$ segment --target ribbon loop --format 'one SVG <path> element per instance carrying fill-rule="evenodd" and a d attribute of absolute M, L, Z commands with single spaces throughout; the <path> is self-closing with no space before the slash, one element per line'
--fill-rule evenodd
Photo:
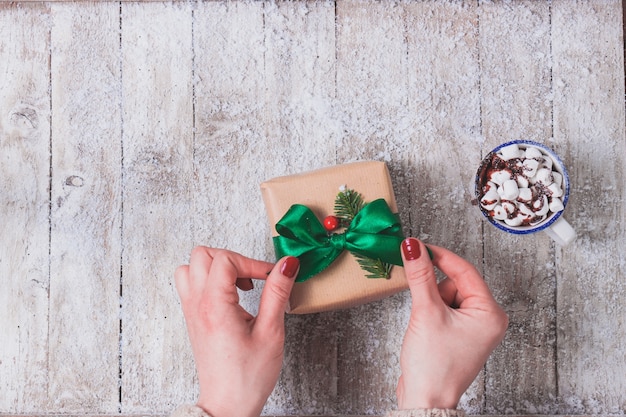
<path fill-rule="evenodd" d="M 338 256 L 344 250 L 374 259 L 379 259 L 383 262 L 396 265 L 403 265 L 399 247 L 404 238 L 398 215 L 392 212 L 385 200 L 381 198 L 365 205 L 356 215 L 344 233 L 328 234 L 313 212 L 308 207 L 297 204 L 292 206 L 276 225 L 276 230 L 279 235 L 273 238 L 277 259 L 287 255 L 299 257 L 300 261 L 300 270 L 296 281 L 301 282 L 306 280 L 327 268 Z"/>

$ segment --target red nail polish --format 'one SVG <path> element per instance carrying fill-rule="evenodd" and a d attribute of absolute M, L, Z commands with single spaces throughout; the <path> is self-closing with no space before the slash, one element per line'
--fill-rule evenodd
<path fill-rule="evenodd" d="M 299 267 L 299 262 L 298 258 L 290 256 L 286 258 L 281 266 L 280 270 L 283 275 L 289 278 L 293 278 L 298 273 Z"/>
<path fill-rule="evenodd" d="M 419 243 L 417 239 L 413 238 L 406 238 L 402 243 L 402 249 L 405 259 L 409 261 L 418 259 L 421 256 Z"/>

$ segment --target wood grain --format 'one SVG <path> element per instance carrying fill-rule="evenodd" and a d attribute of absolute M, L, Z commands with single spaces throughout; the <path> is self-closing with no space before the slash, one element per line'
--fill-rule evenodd
<path fill-rule="evenodd" d="M 119 26 L 119 7 L 100 3 L 77 8 L 61 3 L 51 6 L 51 48 L 54 52 L 51 65 L 52 93 L 52 166 L 50 271 L 49 382 L 49 408 L 65 412 L 80 412 L 85 409 L 111 413 L 118 411 L 119 395 L 119 280 L 121 245 L 121 144 Z"/>
<path fill-rule="evenodd" d="M 193 374 L 193 363 L 181 362 L 180 352 L 189 349 L 173 279 L 175 267 L 186 259 L 192 247 L 192 223 L 186 218 L 190 205 L 190 180 L 193 176 L 192 36 L 191 11 L 187 5 L 162 3 L 145 8 L 140 4 L 123 4 L 121 16 L 123 153 L 123 252 L 122 261 L 121 408 L 123 412 L 136 413 L 167 412 L 183 401 L 190 401 L 193 395 L 184 385 L 182 391 L 174 381 L 189 381 Z"/>
<path fill-rule="evenodd" d="M 574 187 L 566 213 L 579 234 L 574 246 L 557 251 L 558 278 L 557 287 L 557 357 L 559 392 L 561 397 L 560 412 L 590 410 L 594 413 L 624 413 L 626 401 L 622 394 L 626 391 L 624 326 L 626 289 L 621 278 L 626 270 L 624 251 L 626 241 L 625 216 L 623 205 L 625 188 L 626 144 L 624 126 L 624 84 L 621 80 L 621 71 L 614 70 L 624 65 L 622 30 L 618 25 L 607 27 L 602 23 L 620 14 L 619 4 L 595 1 L 584 4 L 574 12 L 565 1 L 557 1 L 553 6 L 554 95 L 554 137 L 569 169 Z M 569 32 L 572 25 L 578 30 L 574 33 Z"/>
<path fill-rule="evenodd" d="M 280 147 L 280 137 L 273 138 L 271 144 L 267 136 L 267 114 L 264 109 L 265 103 L 264 22 L 263 3 L 248 5 L 233 3 L 208 3 L 200 5 L 195 14 L 194 37 L 195 61 L 195 128 L 194 161 L 197 180 L 193 182 L 195 208 L 193 215 L 195 240 L 198 244 L 228 248 L 255 257 L 264 258 L 269 226 L 263 215 L 258 184 L 265 177 L 266 164 L 258 163 L 265 160 L 277 161 L 277 157 L 271 154 L 271 145 L 275 144 Z"/>
<path fill-rule="evenodd" d="M 623 4 L 617 0 L 553 1 L 378 2 L 345 0 L 293 2 L 0 2 L 0 271 L 0 415 L 167 415 L 177 404 L 194 402 L 197 390 L 193 361 L 172 276 L 177 265 L 185 263 L 194 244 L 227 247 L 253 257 L 274 260 L 270 236 L 258 185 L 267 178 L 360 159 L 388 161 L 405 231 L 429 243 L 447 246 L 477 265 L 512 319 L 508 335 L 460 403 L 470 414 L 552 414 L 617 415 L 626 413 L 625 337 L 624 190 L 625 152 Z M 286 317 L 287 339 L 283 374 L 265 409 L 264 415 L 380 415 L 394 406 L 400 344 L 408 318 L 410 297 L 407 291 L 379 302 L 343 311 Z M 546 236 L 509 236 L 485 223 L 469 201 L 468 185 L 482 156 L 499 143 L 516 138 L 534 139 L 556 149 L 569 169 L 572 190 L 565 216 L 580 235 L 572 245 L 560 249 Z M 255 314 L 263 285 L 241 295 L 242 305 Z"/>
<path fill-rule="evenodd" d="M 343 163 L 358 160 L 388 160 L 395 189 L 403 190 L 407 185 L 398 175 L 406 158 L 406 149 L 409 144 L 407 120 L 407 54 L 403 10 L 388 3 L 366 4 L 355 0 L 337 3 L 337 99 L 342 119 L 343 133 L 337 141 L 337 163 Z M 382 414 L 394 405 L 396 383 L 399 376 L 399 350 L 407 320 L 406 293 L 373 304 L 368 307 L 358 307 L 336 315 L 338 333 L 335 339 L 337 346 L 337 403 L 334 413 L 343 414 L 371 413 Z M 374 325 L 381 319 L 385 326 Z M 397 195 L 405 195 L 401 190 Z"/>
<path fill-rule="evenodd" d="M 509 235 L 486 223 L 484 227 L 484 272 L 497 300 L 501 302 L 509 315 L 510 323 L 507 335 L 500 348 L 495 351 L 487 365 L 485 413 L 503 414 L 521 410 L 528 413 L 554 414 L 557 392 L 555 354 L 555 307 L 554 303 L 557 268 L 554 259 L 554 247 L 550 239 L 543 233 L 531 235 Z M 552 93 L 550 64 L 550 7 L 549 3 L 525 1 L 508 4 L 489 3 L 480 8 L 481 109 L 482 128 L 485 139 L 483 154 L 487 153 L 498 144 L 517 139 L 535 140 L 552 148 Z"/>
<path fill-rule="evenodd" d="M 264 10 L 265 84 L 266 88 L 265 105 L 267 120 L 267 134 L 268 160 L 273 161 L 263 168 L 265 179 L 336 164 L 335 146 L 341 128 L 335 112 L 335 79 L 336 67 L 335 4 L 327 2 L 280 2 L 275 5 L 266 4 Z M 339 325 L 335 312 L 302 316 L 286 316 L 287 339 L 285 348 L 284 369 L 276 388 L 264 410 L 266 414 L 328 413 L 336 408 L 337 394 L 337 332 L 314 333 L 312 329 Z M 263 243 L 269 260 L 273 260 L 269 223 L 263 219 L 267 239 Z M 310 376 L 314 368 L 316 377 Z"/>
<path fill-rule="evenodd" d="M 50 32 L 49 11 L 47 5 L 38 5 L 24 9 L 13 4 L 0 4 L 0 217 L 3 229 L 0 241 L 1 316 L 0 323 L 0 410 L 12 410 L 19 413 L 37 412 L 47 399 L 48 380 L 48 340 L 50 275 L 49 270 L 50 226 L 49 222 L 50 172 L 50 81 L 49 64 Z"/>
<path fill-rule="evenodd" d="M 406 192 L 411 234 L 428 243 L 448 247 L 481 268 L 483 251 L 481 235 L 481 223 L 470 205 L 467 188 L 480 155 L 481 139 L 478 18 L 478 6 L 477 2 L 453 3 L 426 2 L 411 4 L 407 9 L 406 23 L 408 47 L 408 108 L 411 115 L 411 144 L 408 155 L 408 188 Z M 480 374 L 463 398 L 461 404 L 468 412 L 483 413 L 484 395 L 484 375 Z"/>

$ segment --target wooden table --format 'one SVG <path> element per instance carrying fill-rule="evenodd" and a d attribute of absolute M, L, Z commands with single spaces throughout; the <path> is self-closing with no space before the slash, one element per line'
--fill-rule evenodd
<path fill-rule="evenodd" d="M 626 160 L 622 5 L 620 1 L 368 2 L 339 0 L 335 2 L 1 2 L 0 7 L 0 361 L 0 414 L 166 414 L 178 404 L 195 400 L 194 366 L 172 277 L 176 265 L 186 262 L 193 245 L 224 246 L 256 258 L 274 259 L 258 183 L 272 177 L 357 160 L 382 160 L 388 162 L 406 233 L 452 249 L 477 265 L 511 318 L 508 334 L 461 402 L 471 414 L 626 414 L 626 285 Z M 405 292 L 382 301 L 344 311 L 288 317 L 284 372 L 265 410 L 265 414 L 381 414 L 394 407 L 400 343 L 408 318 L 410 295 Z M 572 190 L 565 216 L 578 232 L 578 239 L 568 247 L 557 247 L 546 235 L 510 236 L 485 223 L 469 203 L 468 185 L 481 158 L 497 144 L 520 137 L 545 143 L 561 155 L 571 174 Z M 243 304 L 254 313 L 261 288 L 243 296 Z"/>

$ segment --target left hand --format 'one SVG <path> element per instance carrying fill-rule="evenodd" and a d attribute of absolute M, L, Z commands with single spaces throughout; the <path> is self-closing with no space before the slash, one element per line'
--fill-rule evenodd
<path fill-rule="evenodd" d="M 278 379 L 282 364 L 284 348 L 284 313 L 299 265 L 297 258 L 285 257 L 275 265 L 251 259 L 230 251 L 197 246 L 192 252 L 189 265 L 180 266 L 175 273 L 176 286 L 179 294 L 198 373 L 200 389 L 198 405 L 211 415 L 217 417 L 255 417 L 259 416 Z M 257 317 L 252 316 L 240 306 L 237 286 L 245 290 L 252 288 L 251 278 L 265 279 L 266 283 L 262 293 Z"/>

